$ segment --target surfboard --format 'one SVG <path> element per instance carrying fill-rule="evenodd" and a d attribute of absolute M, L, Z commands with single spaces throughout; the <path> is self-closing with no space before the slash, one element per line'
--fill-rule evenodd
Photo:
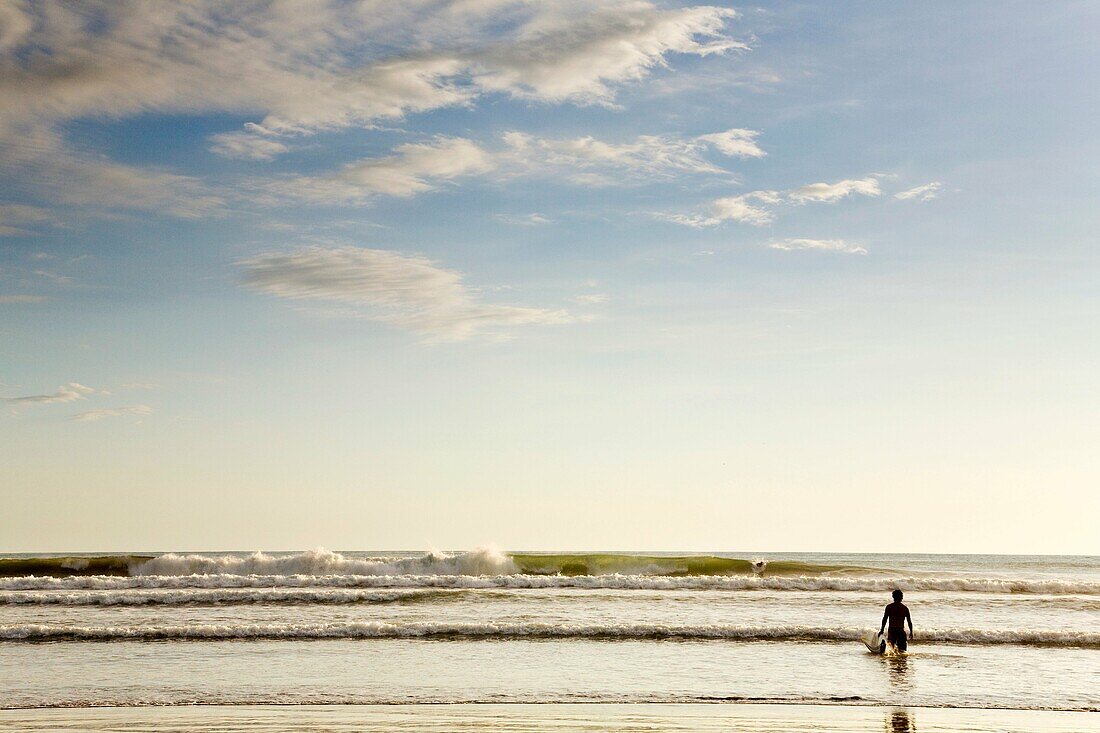
<path fill-rule="evenodd" d="M 885 641 L 884 636 L 879 632 L 870 631 L 862 637 L 862 641 L 870 652 L 877 654 L 882 654 L 884 642 Z"/>

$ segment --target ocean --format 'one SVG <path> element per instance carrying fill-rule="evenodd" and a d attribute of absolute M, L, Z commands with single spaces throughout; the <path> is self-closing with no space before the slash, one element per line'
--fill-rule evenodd
<path fill-rule="evenodd" d="M 361 706 L 360 712 L 439 703 L 473 703 L 508 706 L 559 703 L 567 710 L 595 703 L 700 705 L 728 703 L 878 707 L 1092 712 L 1083 719 L 1100 724 L 1100 557 L 778 553 L 509 553 L 486 549 L 463 552 L 136 553 L 108 555 L 7 555 L 0 563 L 0 709 L 81 709 L 95 707 L 328 705 Z M 877 628 L 893 588 L 902 588 L 917 631 L 907 654 L 869 654 L 859 638 Z"/>

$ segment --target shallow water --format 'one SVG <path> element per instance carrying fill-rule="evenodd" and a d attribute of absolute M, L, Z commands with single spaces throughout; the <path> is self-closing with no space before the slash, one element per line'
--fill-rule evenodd
<path fill-rule="evenodd" d="M 40 575 L 0 577 L 0 707 L 308 703 L 316 704 L 772 701 L 967 708 L 1100 710 L 1100 559 L 955 556 L 796 555 L 766 557 L 780 572 L 753 573 L 751 553 L 689 563 L 670 556 L 522 559 L 486 552 L 426 556 L 414 553 L 309 553 L 262 556 L 230 553 L 98 561 L 126 574 L 74 576 L 63 566 L 31 558 Z M 918 633 L 908 655 L 868 655 L 858 637 L 877 625 L 893 585 L 904 587 Z M 621 572 L 576 576 L 552 571 L 579 567 L 580 562 Z M 702 574 L 683 574 L 683 567 L 703 568 Z"/>
<path fill-rule="evenodd" d="M 455 731 L 497 731 L 511 733 L 589 733 L 596 730 L 612 733 L 655 733 L 659 732 L 710 733 L 737 731 L 741 733 L 918 733 L 1085 733 L 1100 730 L 1100 716 L 1088 713 L 1062 712 L 830 707 L 797 705 L 613 704 L 504 705 L 443 705 L 363 706 L 150 708 L 71 710 L 0 711 L 0 726 L 25 731 L 105 732 L 110 731 L 156 731 L 160 733 L 191 733 L 198 730 L 222 733 L 297 733 L 304 731 L 335 733 L 367 733 L 415 730 L 424 733 L 451 733 Z"/>

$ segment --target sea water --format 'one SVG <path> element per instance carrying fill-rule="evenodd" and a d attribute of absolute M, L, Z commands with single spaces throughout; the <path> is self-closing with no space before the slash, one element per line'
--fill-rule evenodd
<path fill-rule="evenodd" d="M 298 553 L 139 554 L 86 556 L 7 556 L 0 565 L 0 708 L 169 705 L 493 703 L 686 703 L 752 702 L 1100 711 L 1100 557 L 1072 557 L 724 553 L 685 555 L 655 553 L 345 552 L 315 551 Z M 859 639 L 878 625 L 893 588 L 903 588 L 917 632 L 907 654 L 869 654 Z"/>

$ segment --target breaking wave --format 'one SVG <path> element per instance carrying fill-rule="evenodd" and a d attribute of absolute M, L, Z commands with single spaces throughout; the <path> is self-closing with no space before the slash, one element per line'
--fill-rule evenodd
<path fill-rule="evenodd" d="M 369 576 L 392 575 L 456 575 L 463 576 L 502 575 L 520 572 L 511 557 L 495 549 L 482 548 L 470 552 L 452 553 L 431 552 L 421 556 L 405 558 L 355 558 L 322 549 L 282 556 L 257 552 L 247 556 L 218 556 L 165 554 L 131 566 L 129 574 L 170 576 L 191 575 L 358 575 Z"/>
<path fill-rule="evenodd" d="M 452 553 L 433 552 L 407 557 L 357 557 L 321 549 L 291 554 L 264 553 L 211 555 L 205 554 L 54 556 L 19 558 L 0 558 L 0 577 L 150 576 L 221 575 L 308 575 L 319 576 L 342 575 L 382 576 L 399 575 L 434 575 L 491 576 L 512 574 L 570 576 L 633 575 L 680 577 L 691 576 L 765 575 L 772 576 L 859 573 L 870 569 L 852 566 L 731 558 L 706 555 L 673 556 L 605 553 L 564 554 L 505 553 L 492 548 L 480 548 L 472 551 Z"/>
<path fill-rule="evenodd" d="M 0 591 L 52 590 L 57 591 L 90 590 L 170 589 L 295 588 L 424 589 L 537 589 L 560 588 L 620 590 L 829 591 L 833 592 L 864 591 L 880 592 L 899 587 L 907 591 L 947 591 L 1004 594 L 1059 594 L 1100 595 L 1100 582 L 1080 581 L 910 576 L 906 577 L 806 576 L 691 576 L 683 577 L 636 575 L 564 576 L 552 575 L 279 575 L 197 574 L 193 575 L 170 575 L 42 577 L 0 578 Z"/>
<path fill-rule="evenodd" d="M 307 588 L 222 588 L 200 589 L 183 588 L 179 589 L 139 589 L 112 591 L 17 591 L 0 593 L 0 605 L 59 606 L 144 606 L 215 605 L 368 604 L 412 603 L 437 600 L 463 593 L 462 590 L 388 590 Z"/>
<path fill-rule="evenodd" d="M 646 623 L 565 624 L 535 622 L 401 623 L 365 621 L 309 624 L 215 624 L 104 626 L 77 626 L 57 624 L 13 624 L 0 626 L 0 640 L 14 642 L 80 641 L 237 640 L 404 639 L 451 639 L 514 640 L 521 639 L 668 640 L 691 641 L 724 640 L 748 642 L 767 641 L 858 642 L 866 629 L 805 626 L 670 625 Z M 1100 648 L 1100 632 L 972 629 L 922 629 L 920 640 L 950 644 Z"/>

